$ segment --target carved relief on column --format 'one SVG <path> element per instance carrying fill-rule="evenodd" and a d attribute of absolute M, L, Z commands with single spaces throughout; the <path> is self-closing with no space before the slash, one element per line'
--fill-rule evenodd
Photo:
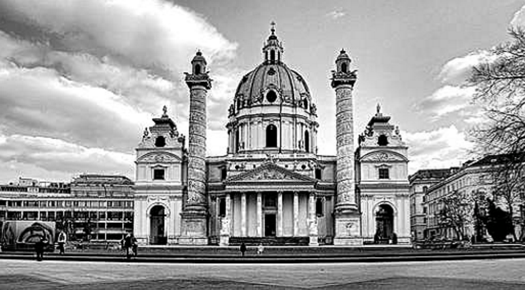
<path fill-rule="evenodd" d="M 262 194 L 261 192 L 257 192 L 257 236 L 261 237 L 263 236 L 262 227 Z"/>
<path fill-rule="evenodd" d="M 299 230 L 298 226 L 299 224 L 299 199 L 298 192 L 294 191 L 293 194 L 293 234 L 294 236 L 298 236 Z"/>
<path fill-rule="evenodd" d="M 337 169 L 336 173 L 337 187 L 337 207 L 350 207 L 357 208 L 355 196 L 354 149 L 353 130 L 354 132 L 353 123 L 352 85 L 339 85 L 336 89 L 336 136 L 337 158 Z"/>
<path fill-rule="evenodd" d="M 277 210 L 277 236 L 279 237 L 283 236 L 283 193 L 282 191 L 278 191 Z"/>
<path fill-rule="evenodd" d="M 190 105 L 189 128 L 188 159 L 188 195 L 186 205 L 197 209 L 204 210 L 206 205 L 205 193 L 206 185 L 205 163 L 206 145 L 206 89 L 202 86 L 192 86 L 190 92 Z"/>

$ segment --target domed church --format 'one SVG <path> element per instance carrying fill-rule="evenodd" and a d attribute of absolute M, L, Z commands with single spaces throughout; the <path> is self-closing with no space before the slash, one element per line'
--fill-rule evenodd
<path fill-rule="evenodd" d="M 134 235 L 141 244 L 176 245 L 235 245 L 239 244 L 302 245 L 316 246 L 326 244 L 357 246 L 372 243 L 410 243 L 408 162 L 407 153 L 408 148 L 402 139 L 398 128 L 390 124 L 390 117 L 383 115 L 379 105 L 364 131 L 357 139 L 358 145 L 354 144 L 353 88 L 357 79 L 356 72 L 350 68 L 351 59 L 343 49 L 336 58 L 331 83 L 336 99 L 336 156 L 319 155 L 317 111 L 315 101 L 304 77 L 283 62 L 284 51 L 272 25 L 271 32 L 262 49 L 262 62 L 240 80 L 228 112 L 227 132 L 228 144 L 226 156 L 206 156 L 207 99 L 207 92 L 213 88 L 205 57 L 199 51 L 191 62 L 191 73 L 186 73 L 186 82 L 189 88 L 190 108 L 188 145 L 164 106 L 162 117 L 153 118 L 154 125 L 146 129 L 137 150 L 134 219 Z"/>

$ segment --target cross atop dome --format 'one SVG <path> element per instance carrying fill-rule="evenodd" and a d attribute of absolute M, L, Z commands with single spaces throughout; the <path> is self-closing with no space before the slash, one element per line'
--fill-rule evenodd
<path fill-rule="evenodd" d="M 273 21 L 269 24 L 271 24 L 271 34 L 274 35 L 275 33 L 275 27 L 276 23 Z"/>

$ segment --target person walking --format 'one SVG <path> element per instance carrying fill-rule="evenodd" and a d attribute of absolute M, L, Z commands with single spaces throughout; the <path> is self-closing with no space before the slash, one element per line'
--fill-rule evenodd
<path fill-rule="evenodd" d="M 132 251 L 134 256 L 137 257 L 138 253 L 138 245 L 137 240 L 132 233 L 131 235 Z"/>
<path fill-rule="evenodd" d="M 59 254 L 62 255 L 65 253 L 65 244 L 67 240 L 67 237 L 64 231 L 60 230 L 57 241 L 58 243 Z"/>
<path fill-rule="evenodd" d="M 243 257 L 245 256 L 246 248 L 246 246 L 244 242 L 242 242 L 240 248 L 241 253 Z"/>
<path fill-rule="evenodd" d="M 128 234 L 121 240 L 121 244 L 123 248 L 126 252 L 126 258 L 129 259 L 131 258 L 130 253 L 130 248 L 132 248 L 132 238 L 130 233 L 126 233 Z"/>
<path fill-rule="evenodd" d="M 44 237 L 40 237 L 40 239 L 35 243 L 35 247 L 36 257 L 37 261 L 41 261 L 43 260 L 43 256 L 46 244 L 48 243 L 47 239 Z"/>

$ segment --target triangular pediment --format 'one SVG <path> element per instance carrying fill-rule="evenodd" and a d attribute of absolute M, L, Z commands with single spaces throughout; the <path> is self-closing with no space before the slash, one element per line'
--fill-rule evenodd
<path fill-rule="evenodd" d="M 279 166 L 273 163 L 269 162 L 249 171 L 232 177 L 226 180 L 226 183 L 233 184 L 237 183 L 254 182 L 269 182 L 276 183 L 283 182 L 281 183 L 292 182 L 309 183 L 313 183 L 317 182 L 317 180 L 304 175 L 293 172 Z"/>

